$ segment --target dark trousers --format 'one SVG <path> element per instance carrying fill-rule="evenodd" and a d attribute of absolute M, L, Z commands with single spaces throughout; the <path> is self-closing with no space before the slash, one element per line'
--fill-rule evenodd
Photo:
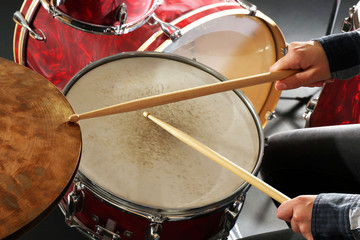
<path fill-rule="evenodd" d="M 275 134 L 268 137 L 261 168 L 261 175 L 265 182 L 292 198 L 304 194 L 335 193 L 360 193 L 360 124 L 354 124 L 352 125 L 346 125 L 326 127 L 309 128 L 296 130 Z"/>
<path fill-rule="evenodd" d="M 309 128 L 296 130 L 275 134 L 267 138 L 266 146 L 260 172 L 264 181 L 278 190 L 291 198 L 301 195 L 307 194 L 332 193 L 354 193 L 360 194 L 360 124 L 354 125 L 346 125 L 326 127 Z M 301 234 L 294 233 L 290 228 L 286 230 L 276 231 L 247 237 L 241 239 L 248 240 L 304 240 Z"/>

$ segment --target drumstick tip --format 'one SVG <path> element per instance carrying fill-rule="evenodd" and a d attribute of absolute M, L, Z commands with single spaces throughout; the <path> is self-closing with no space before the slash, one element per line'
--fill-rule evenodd
<path fill-rule="evenodd" d="M 147 117 L 151 114 L 148 112 L 143 112 L 143 116 L 146 118 L 149 118 Z"/>
<path fill-rule="evenodd" d="M 69 119 L 70 122 L 76 123 L 80 120 L 80 116 L 78 114 L 74 114 L 70 116 Z"/>

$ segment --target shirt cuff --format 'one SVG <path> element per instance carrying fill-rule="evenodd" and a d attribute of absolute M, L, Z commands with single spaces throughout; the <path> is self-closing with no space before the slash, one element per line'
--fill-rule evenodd
<path fill-rule="evenodd" d="M 352 32 L 342 33 L 325 36 L 314 40 L 319 42 L 322 46 L 324 50 L 327 57 L 331 73 L 333 78 L 337 79 L 341 79 L 345 80 L 355 76 L 359 74 L 360 70 L 360 31 L 353 31 Z"/>
<path fill-rule="evenodd" d="M 328 239 L 326 240 L 348 239 L 352 239 L 356 236 L 360 226 L 359 217 L 352 213 L 359 211 L 360 203 L 360 195 L 344 194 L 337 194 L 329 193 L 327 194 L 322 194 L 318 195 L 314 203 L 311 222 L 311 228 L 314 239 L 319 240 Z"/>

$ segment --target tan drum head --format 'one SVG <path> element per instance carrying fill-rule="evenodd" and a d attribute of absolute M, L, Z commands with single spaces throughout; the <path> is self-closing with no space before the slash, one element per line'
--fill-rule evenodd
<path fill-rule="evenodd" d="M 250 172 L 256 171 L 262 152 L 262 140 L 261 125 L 254 110 L 243 95 L 231 91 L 223 93 L 127 113 L 80 121 L 83 134 L 83 149 L 80 170 L 90 181 L 110 193 L 116 198 L 124 199 L 130 202 L 149 207 L 164 209 L 186 209 L 197 208 L 215 203 L 237 194 L 246 184 L 238 177 L 200 154 L 175 138 L 143 116 L 143 111 L 148 111 L 207 145 Z M 84 112 L 143 97 L 217 82 L 221 79 L 205 71 L 205 67 L 187 59 L 165 53 L 135 53 L 133 54 L 121 54 L 91 65 L 76 77 L 65 90 L 68 99 L 77 113 Z"/>
<path fill-rule="evenodd" d="M 174 42 L 168 41 L 164 42 L 157 50 L 166 52 L 175 53 L 198 61 L 218 71 L 229 79 L 237 78 L 261 73 L 268 72 L 271 65 L 282 56 L 281 50 L 285 47 L 285 41 L 281 32 L 274 22 L 257 10 L 256 16 L 249 16 L 248 11 L 234 10 L 230 11 L 223 11 L 207 16 L 192 23 L 182 29 L 183 36 Z M 280 91 L 275 90 L 273 83 L 264 84 L 241 89 L 251 101 L 260 117 L 261 123 L 265 126 L 267 122 L 267 112 L 273 112 L 280 96 Z"/>

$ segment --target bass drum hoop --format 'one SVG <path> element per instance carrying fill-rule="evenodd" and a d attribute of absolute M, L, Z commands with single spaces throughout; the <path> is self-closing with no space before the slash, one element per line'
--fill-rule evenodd
<path fill-rule="evenodd" d="M 144 217 L 144 215 L 148 217 L 160 215 L 170 221 L 189 219 L 209 213 L 223 208 L 249 189 L 250 186 L 246 181 L 236 190 L 230 195 L 217 202 L 206 205 L 198 208 L 186 209 L 158 209 L 146 206 L 140 205 L 114 195 L 105 190 L 89 179 L 79 170 L 78 171 L 77 177 L 83 185 L 99 199 L 122 210 Z M 97 67 L 112 61 L 128 58 L 145 57 L 163 58 L 177 61 L 188 64 L 201 69 L 217 78 L 220 81 L 225 81 L 228 79 L 214 70 L 202 64 L 184 57 L 169 53 L 151 52 L 126 52 L 103 58 L 85 67 L 72 78 L 64 88 L 63 92 L 65 96 L 80 77 L 86 73 Z M 259 151 L 257 161 L 253 169 L 252 174 L 256 175 L 259 171 L 264 148 L 264 136 L 262 126 L 256 112 L 248 98 L 240 91 L 234 89 L 234 92 L 244 103 L 253 117 L 258 132 L 259 140 Z"/>

